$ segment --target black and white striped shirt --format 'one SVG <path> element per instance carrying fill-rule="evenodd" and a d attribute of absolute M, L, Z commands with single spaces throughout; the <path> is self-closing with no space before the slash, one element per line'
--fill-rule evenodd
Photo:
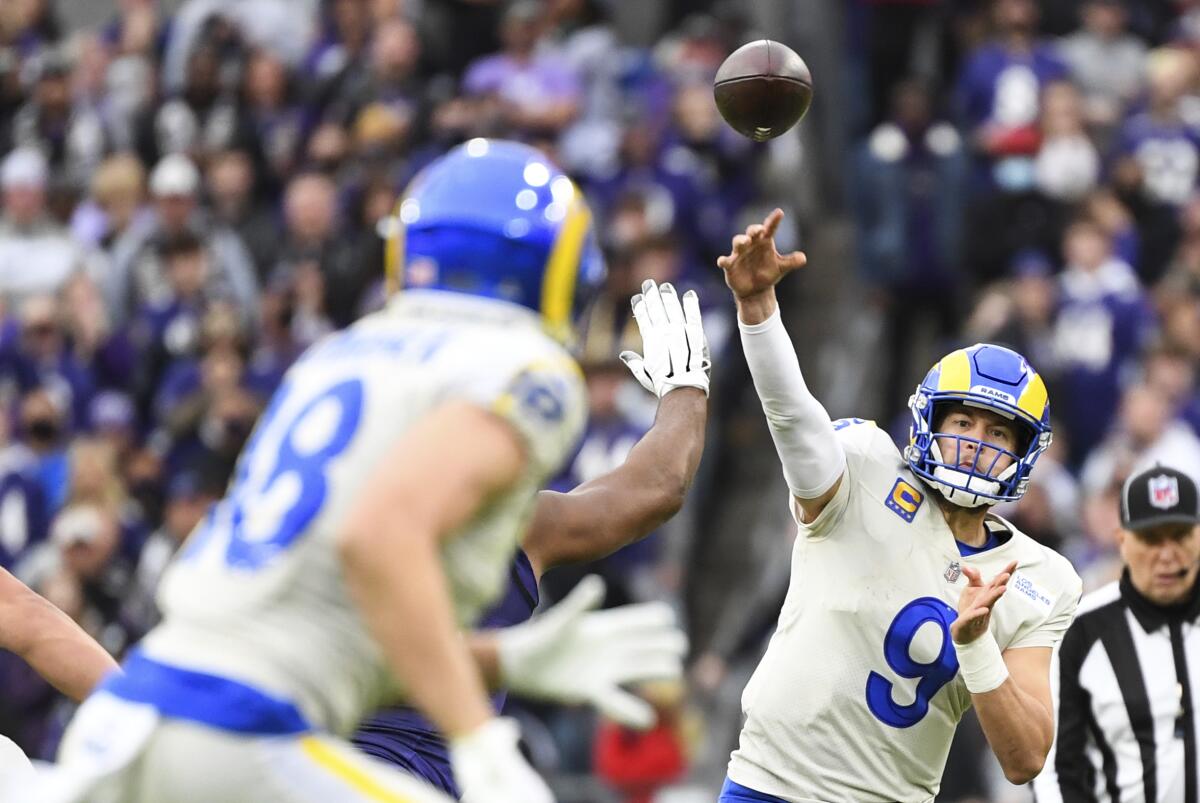
<path fill-rule="evenodd" d="M 1126 572 L 1121 579 L 1082 598 L 1077 617 L 1065 636 L 1052 670 L 1057 725 L 1055 743 L 1034 789 L 1038 803 L 1089 801 L 1197 803 L 1197 719 L 1194 713 L 1194 697 L 1200 684 L 1200 582 L 1188 601 L 1168 609 L 1151 603 L 1133 587 Z"/>

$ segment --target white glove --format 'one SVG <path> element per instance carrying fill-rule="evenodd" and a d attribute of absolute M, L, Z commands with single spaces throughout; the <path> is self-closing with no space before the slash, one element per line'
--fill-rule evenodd
<path fill-rule="evenodd" d="M 534 698 L 571 704 L 582 703 L 594 705 L 603 715 L 626 726 L 645 729 L 653 726 L 656 716 L 652 705 L 621 688 L 622 684 L 681 678 L 687 641 L 670 606 L 660 602 L 631 605 L 595 612 L 604 597 L 605 583 L 596 575 L 585 577 L 567 597 L 544 614 L 522 624 L 497 631 L 502 683 L 513 692 Z"/>
<path fill-rule="evenodd" d="M 659 286 L 651 279 L 642 284 L 642 292 L 631 297 L 633 312 L 643 343 L 644 357 L 632 351 L 623 351 L 619 356 L 642 386 L 661 398 L 677 387 L 695 387 L 708 395 L 711 365 L 697 295 L 690 290 L 680 299 L 672 285 L 668 283 Z"/>
<path fill-rule="evenodd" d="M 461 803 L 554 803 L 553 795 L 542 779 L 528 764 L 518 748 L 519 732 L 516 722 L 506 718 L 493 718 L 465 736 L 450 740 L 449 749 L 452 769 L 462 795 Z"/>

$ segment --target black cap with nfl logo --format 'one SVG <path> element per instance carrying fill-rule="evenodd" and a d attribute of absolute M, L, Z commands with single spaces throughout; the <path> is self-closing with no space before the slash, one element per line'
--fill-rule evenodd
<path fill-rule="evenodd" d="M 1121 502 L 1121 524 L 1127 530 L 1138 531 L 1164 524 L 1200 524 L 1200 497 L 1195 481 L 1184 473 L 1172 468 L 1157 465 L 1130 477 L 1123 487 Z"/>

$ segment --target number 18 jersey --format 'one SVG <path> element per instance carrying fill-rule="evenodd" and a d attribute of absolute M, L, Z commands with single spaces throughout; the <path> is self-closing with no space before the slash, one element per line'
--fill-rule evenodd
<path fill-rule="evenodd" d="M 458 624 L 468 628 L 499 594 L 541 485 L 566 460 L 583 429 L 586 399 L 579 368 L 563 349 L 542 332 L 536 316 L 512 305 L 452 293 L 422 291 L 405 293 L 386 309 L 316 344 L 290 369 L 242 453 L 228 493 L 193 534 L 165 576 L 158 596 L 165 619 L 142 643 L 148 656 L 161 662 L 238 681 L 297 705 L 313 726 L 347 734 L 366 713 L 400 693 L 348 592 L 337 552 L 337 536 L 348 508 L 382 459 L 415 422 L 445 403 L 467 400 L 493 412 L 511 425 L 525 445 L 526 467 L 516 486 L 496 496 L 440 548 Z"/>
<path fill-rule="evenodd" d="M 790 585 L 774 635 L 742 698 L 746 721 L 729 767 L 729 778 L 740 785 L 789 801 L 931 801 L 937 793 L 954 731 L 971 700 L 961 677 L 949 631 L 965 581 L 963 563 L 979 569 L 985 582 L 1015 559 L 1019 567 L 993 611 L 990 627 L 1001 649 L 1055 646 L 1069 626 L 1081 593 L 1081 581 L 1065 558 L 1033 541 L 998 516 L 989 515 L 986 525 L 1002 543 L 978 554 L 963 555 L 929 489 L 910 472 L 890 438 L 871 423 L 849 418 L 834 424 L 847 457 L 846 471 L 835 497 L 811 524 L 802 524 L 793 550 Z"/>

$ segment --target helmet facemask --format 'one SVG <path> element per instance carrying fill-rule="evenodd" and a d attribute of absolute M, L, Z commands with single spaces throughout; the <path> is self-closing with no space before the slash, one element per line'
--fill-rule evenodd
<path fill-rule="evenodd" d="M 980 404 L 971 399 L 937 394 L 936 401 L 920 386 L 909 402 L 914 418 L 911 441 L 905 452 L 905 458 L 914 472 L 937 490 L 951 504 L 971 508 L 1019 499 L 1025 492 L 1034 463 L 1050 444 L 1050 431 L 1038 432 L 1019 416 L 992 403 Z M 951 412 L 947 408 L 954 404 L 985 409 L 1008 418 L 1016 432 L 1019 443 L 1014 451 L 971 436 L 938 432 L 937 428 Z M 959 463 L 973 451 L 971 461 L 963 466 Z M 996 467 L 1006 459 L 1010 463 L 997 473 Z"/>

